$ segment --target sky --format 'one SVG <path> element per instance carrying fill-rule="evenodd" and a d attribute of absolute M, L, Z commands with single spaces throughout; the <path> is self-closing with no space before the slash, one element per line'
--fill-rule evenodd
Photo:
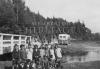
<path fill-rule="evenodd" d="M 94 33 L 99 32 L 100 34 L 100 29 L 99 31 L 100 27 L 100 0 L 25 0 L 26 2 L 26 7 L 27 5 L 30 9 L 32 11 L 36 13 L 38 13 L 38 12 L 46 18 L 47 17 L 58 17 L 66 19 L 67 21 L 71 21 L 74 22 L 79 20 L 85 23 L 86 27 L 87 27 Z"/>

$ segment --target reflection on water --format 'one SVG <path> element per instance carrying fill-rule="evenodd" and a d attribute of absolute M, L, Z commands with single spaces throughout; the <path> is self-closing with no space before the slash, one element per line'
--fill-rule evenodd
<path fill-rule="evenodd" d="M 95 61 L 100 61 L 100 50 L 96 51 L 89 51 L 87 55 L 83 56 L 67 56 L 66 58 L 67 62 L 71 63 L 72 62 L 82 62 Z"/>

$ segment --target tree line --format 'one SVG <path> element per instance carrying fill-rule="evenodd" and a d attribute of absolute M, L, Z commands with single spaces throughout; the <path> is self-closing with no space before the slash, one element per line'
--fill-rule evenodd
<path fill-rule="evenodd" d="M 92 33 L 90 29 L 85 26 L 84 22 L 80 22 L 79 20 L 75 22 L 69 22 L 66 20 L 62 18 L 55 18 L 57 17 L 49 18 L 50 17 L 45 18 L 40 14 L 39 13 L 35 13 L 31 11 L 30 10 L 26 5 L 25 7 L 25 2 L 22 0 L 0 0 L 0 32 L 3 33 L 19 34 L 32 35 L 36 36 L 36 37 L 38 36 L 41 40 L 46 38 L 47 40 L 51 40 L 49 39 L 54 38 L 58 36 L 58 34 L 62 33 L 66 33 L 71 35 L 71 37 L 79 40 L 100 40 L 100 34 L 98 33 Z M 36 32 L 33 32 L 34 31 Z"/>

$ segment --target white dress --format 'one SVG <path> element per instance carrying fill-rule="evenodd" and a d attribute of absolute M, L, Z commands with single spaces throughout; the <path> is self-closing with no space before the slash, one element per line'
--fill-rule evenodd
<path fill-rule="evenodd" d="M 40 54 L 42 58 L 43 58 L 43 57 L 45 54 L 45 50 L 44 49 L 40 49 Z"/>
<path fill-rule="evenodd" d="M 33 49 L 27 49 L 27 59 L 33 60 L 32 59 Z"/>
<path fill-rule="evenodd" d="M 54 49 L 50 49 L 50 54 L 51 52 L 52 58 L 50 59 L 55 60 L 55 58 Z"/>
<path fill-rule="evenodd" d="M 62 48 L 57 48 L 56 50 L 56 54 L 58 58 L 62 58 L 61 49 Z"/>

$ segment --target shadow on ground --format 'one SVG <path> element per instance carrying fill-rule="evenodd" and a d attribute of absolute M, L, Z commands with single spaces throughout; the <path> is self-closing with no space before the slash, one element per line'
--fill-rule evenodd
<path fill-rule="evenodd" d="M 11 61 L 12 59 L 12 52 L 8 53 L 7 53 L 0 55 L 0 61 Z"/>

